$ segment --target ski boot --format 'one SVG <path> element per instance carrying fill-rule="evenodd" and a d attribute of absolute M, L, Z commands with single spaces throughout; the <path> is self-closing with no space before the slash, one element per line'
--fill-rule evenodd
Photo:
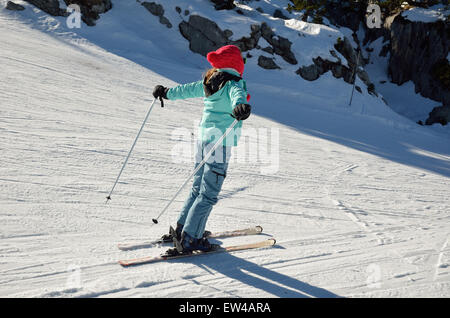
<path fill-rule="evenodd" d="M 169 228 L 169 232 L 168 234 L 164 234 L 161 238 L 162 242 L 167 243 L 171 243 L 173 242 L 173 238 L 176 237 L 179 242 L 181 239 L 181 235 L 183 227 L 183 225 L 178 223 L 176 229 L 172 233 L 173 228 L 171 227 Z M 203 236 L 205 238 L 209 237 L 212 233 L 209 231 L 205 230 Z M 172 234 L 175 233 L 175 237 L 174 234 Z"/>
<path fill-rule="evenodd" d="M 211 244 L 205 236 L 199 239 L 194 238 L 185 232 L 182 232 L 181 239 L 179 240 L 174 237 L 173 243 L 174 241 L 174 247 L 166 251 L 165 255 L 170 256 L 187 255 L 191 254 L 196 251 L 203 252 L 208 252 L 213 251 L 220 248 L 220 245 L 216 244 Z"/>
<path fill-rule="evenodd" d="M 162 242 L 167 243 L 172 243 L 175 236 L 179 241 L 181 239 L 181 235 L 183 227 L 183 225 L 179 223 L 177 223 L 177 225 L 176 229 L 173 229 L 173 227 L 171 225 L 169 229 L 169 234 L 164 234 L 161 238 Z"/>
<path fill-rule="evenodd" d="M 194 251 L 208 252 L 214 249 L 216 245 L 210 243 L 206 237 L 203 237 L 199 239 L 195 238 L 191 236 L 186 232 L 182 232 L 180 240 L 174 240 L 174 244 L 177 251 L 181 254 L 191 253 Z"/>

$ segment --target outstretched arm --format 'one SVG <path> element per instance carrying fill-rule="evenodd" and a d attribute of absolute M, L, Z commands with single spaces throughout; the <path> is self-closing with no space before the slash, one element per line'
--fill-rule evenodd
<path fill-rule="evenodd" d="M 162 98 L 172 100 L 192 98 L 200 97 L 204 97 L 203 82 L 199 81 L 197 82 L 189 83 L 187 84 L 179 85 L 173 88 L 167 88 L 161 85 L 156 85 L 153 91 L 153 95 L 155 98 L 159 98 L 162 103 Z"/>
<path fill-rule="evenodd" d="M 167 95 L 167 99 L 171 100 L 184 99 L 191 98 L 204 97 L 203 81 L 199 81 L 191 83 L 190 83 L 177 86 L 169 89 L 166 94 Z"/>

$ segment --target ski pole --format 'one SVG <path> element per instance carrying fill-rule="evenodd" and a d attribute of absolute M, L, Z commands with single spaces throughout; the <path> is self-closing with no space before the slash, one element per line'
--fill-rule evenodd
<path fill-rule="evenodd" d="M 107 204 L 110 199 L 111 201 L 111 195 L 123 171 L 132 152 L 141 133 L 149 117 L 151 111 L 157 99 L 155 98 L 152 103 L 148 111 L 140 129 L 125 160 L 112 188 L 109 194 L 106 198 L 106 202 Z"/>
<path fill-rule="evenodd" d="M 236 118 L 233 123 L 219 139 L 209 152 L 205 155 L 204 159 L 202 160 L 191 174 L 180 187 L 172 198 L 167 204 L 157 217 L 151 220 L 155 223 L 153 224 L 158 224 L 158 220 L 165 212 L 175 199 L 184 187 L 188 182 L 201 168 L 207 161 L 211 156 L 214 151 L 221 145 L 224 139 L 231 131 L 238 122 Z"/>

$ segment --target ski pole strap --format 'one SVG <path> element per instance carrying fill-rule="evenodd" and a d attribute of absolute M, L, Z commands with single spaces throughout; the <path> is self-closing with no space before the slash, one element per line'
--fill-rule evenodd
<path fill-rule="evenodd" d="M 158 223 L 158 219 L 163 215 L 184 187 L 189 181 L 203 166 L 209 159 L 215 150 L 221 145 L 223 141 L 229 133 L 233 130 L 235 126 L 239 121 L 236 118 L 233 123 L 219 139 L 214 145 L 210 151 L 206 154 L 204 158 L 197 166 L 191 174 L 179 188 L 175 194 L 172 198 L 166 205 L 164 208 L 154 220 L 153 218 L 153 223 L 156 224 Z"/>

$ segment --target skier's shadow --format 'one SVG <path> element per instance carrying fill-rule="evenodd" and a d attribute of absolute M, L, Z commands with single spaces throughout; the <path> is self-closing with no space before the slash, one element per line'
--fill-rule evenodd
<path fill-rule="evenodd" d="M 314 297 L 329 298 L 342 297 L 322 288 L 313 286 L 289 276 L 279 273 L 238 257 L 229 253 L 221 253 L 211 257 L 198 257 L 193 263 L 208 271 L 212 270 L 241 283 L 260 289 L 274 296 L 286 298 L 310 298 Z M 196 279 L 190 278 L 194 281 Z"/>

